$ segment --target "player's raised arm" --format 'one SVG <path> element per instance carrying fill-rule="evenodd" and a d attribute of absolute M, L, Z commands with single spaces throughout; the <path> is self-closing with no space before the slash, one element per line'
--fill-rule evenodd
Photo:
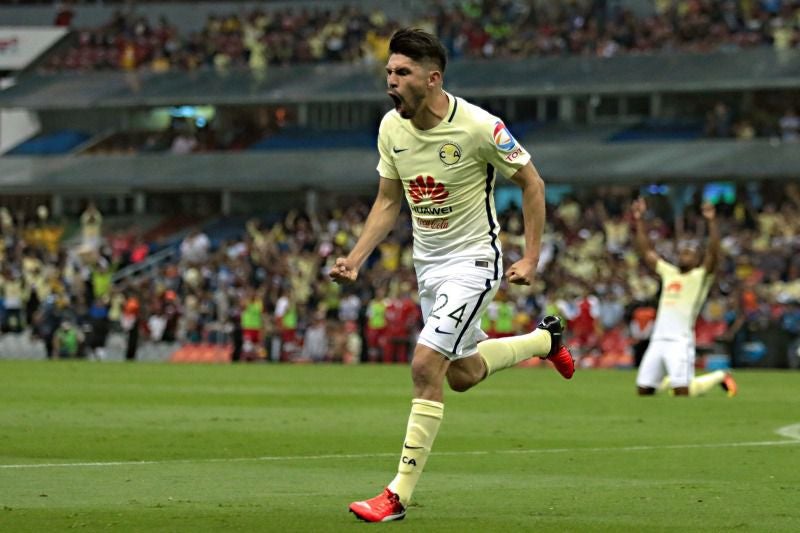
<path fill-rule="evenodd" d="M 329 274 L 332 279 L 338 282 L 351 282 L 356 280 L 360 268 L 375 248 L 389 233 L 393 227 L 400 211 L 403 196 L 402 181 L 381 177 L 379 186 L 379 190 L 366 221 L 362 232 L 356 244 L 346 257 L 338 257 Z"/>
<path fill-rule="evenodd" d="M 719 231 L 715 208 L 713 204 L 707 202 L 702 205 L 701 211 L 704 218 L 706 219 L 708 227 L 708 241 L 703 261 L 703 266 L 706 271 L 711 274 L 715 273 L 719 262 L 721 244 Z"/>
<path fill-rule="evenodd" d="M 641 257 L 650 268 L 655 269 L 660 256 L 655 252 L 649 239 L 644 224 L 643 217 L 647 208 L 644 198 L 638 198 L 632 203 L 631 212 L 635 222 L 635 245 Z"/>
<path fill-rule="evenodd" d="M 510 266 L 506 273 L 509 282 L 517 284 L 530 285 L 535 277 L 540 252 L 542 235 L 545 221 L 545 210 L 544 183 L 538 172 L 531 162 L 529 162 L 512 175 L 510 179 L 522 189 L 523 197 L 522 208 L 524 221 L 525 243 L 525 250 L 522 258 Z"/>

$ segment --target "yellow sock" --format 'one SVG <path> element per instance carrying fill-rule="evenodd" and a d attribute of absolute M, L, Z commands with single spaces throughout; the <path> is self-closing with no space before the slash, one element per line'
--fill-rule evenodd
<path fill-rule="evenodd" d="M 719 370 L 694 378 L 691 382 L 689 388 L 690 396 L 697 396 L 705 393 L 722 382 L 725 377 L 725 371 Z"/>
<path fill-rule="evenodd" d="M 487 377 L 498 371 L 515 365 L 533 356 L 545 356 L 549 353 L 551 346 L 551 337 L 548 331 L 538 328 L 527 334 L 496 339 L 489 339 L 477 344 L 478 351 L 487 368 Z"/>
<path fill-rule="evenodd" d="M 407 506 L 423 469 L 442 420 L 444 407 L 443 403 L 414 398 L 412 405 L 400 462 L 398 466 L 398 473 L 388 486 L 390 490 L 398 495 L 402 505 Z"/>

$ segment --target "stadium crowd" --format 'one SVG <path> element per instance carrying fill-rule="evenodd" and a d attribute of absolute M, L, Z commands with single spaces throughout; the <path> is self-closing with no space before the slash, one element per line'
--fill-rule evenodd
<path fill-rule="evenodd" d="M 380 362 L 407 361 L 420 326 L 412 261 L 410 219 L 405 214 L 390 237 L 371 258 L 355 284 L 346 287 L 332 282 L 327 275 L 332 259 L 353 246 L 368 212 L 367 203 L 351 203 L 334 211 L 316 214 L 292 211 L 277 219 L 250 219 L 234 238 L 218 238 L 196 227 L 175 241 L 179 254 L 113 282 L 114 273 L 130 265 L 144 265 L 158 244 L 145 242 L 139 232 L 102 232 L 103 215 L 91 205 L 82 215 L 80 235 L 64 240 L 64 227 L 49 219 L 47 210 L 41 207 L 32 218 L 2 210 L 0 220 L 4 245 L 0 249 L 0 319 L 4 332 L 23 331 L 44 339 L 50 357 L 87 355 L 102 358 L 108 331 L 122 331 L 128 336 L 128 357 L 134 359 L 138 342 L 216 343 L 231 347 L 233 360 Z M 538 279 L 533 287 L 504 285 L 483 320 L 483 328 L 494 337 L 528 331 L 543 314 L 561 314 L 567 321 L 568 341 L 584 366 L 629 366 L 645 347 L 659 289 L 657 278 L 643 266 L 631 245 L 630 201 L 639 191 L 632 188 L 607 186 L 558 199 L 549 206 Z M 703 196 L 718 201 L 725 259 L 696 327 L 698 348 L 729 353 L 735 364 L 747 364 L 760 333 L 770 331 L 796 341 L 800 335 L 800 188 L 795 184 L 765 184 L 726 189 L 653 186 L 648 189 L 651 235 L 663 257 L 674 257 L 676 239 L 691 239 L 702 223 L 698 208 Z M 522 215 L 512 204 L 502 215 L 504 258 L 509 264 L 521 255 Z"/>
<path fill-rule="evenodd" d="M 719 100 L 712 108 L 707 111 L 704 124 L 704 136 L 710 138 L 734 138 L 745 141 L 758 137 L 767 137 L 776 141 L 791 143 L 800 142 L 800 119 L 794 106 L 786 105 L 782 102 L 751 106 L 748 110 L 738 110 Z"/>
<path fill-rule="evenodd" d="M 257 148 L 257 143 L 282 132 L 287 128 L 296 125 L 296 118 L 290 109 L 285 106 L 277 105 L 254 108 L 228 109 L 225 118 L 216 117 L 210 120 L 203 118 L 172 117 L 165 129 L 157 130 L 122 130 L 98 136 L 81 151 L 85 154 L 105 155 L 116 154 L 142 154 L 164 152 L 179 155 L 217 151 L 234 151 Z"/>
<path fill-rule="evenodd" d="M 157 73 L 177 69 L 245 67 L 261 72 L 271 65 L 346 62 L 383 63 L 389 38 L 400 23 L 417 26 L 440 35 L 452 58 L 520 58 L 571 54 L 610 57 L 622 54 L 684 51 L 701 52 L 769 45 L 781 50 L 800 47 L 800 2 L 793 0 L 655 0 L 652 14 L 644 16 L 604 0 L 575 0 L 567 3 L 536 0 L 469 0 L 461 2 L 441 1 L 425 3 L 420 11 L 408 14 L 409 20 L 393 20 L 378 7 L 368 10 L 345 4 L 339 8 L 258 8 L 248 12 L 232 9 L 227 13 L 210 15 L 201 31 L 182 32 L 164 16 L 155 19 L 134 10 L 118 10 L 103 27 L 77 28 L 78 42 L 66 52 L 51 57 L 43 68 L 51 70 L 148 69 Z M 55 24 L 73 26 L 73 7 L 61 6 Z"/>

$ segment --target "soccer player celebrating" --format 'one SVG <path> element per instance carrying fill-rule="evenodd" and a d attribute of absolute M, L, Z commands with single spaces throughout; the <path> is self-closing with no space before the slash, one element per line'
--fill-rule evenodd
<path fill-rule="evenodd" d="M 694 377 L 695 351 L 694 323 L 708 294 L 720 257 L 720 238 L 714 205 L 707 203 L 703 204 L 701 212 L 707 223 L 709 236 L 705 254 L 701 257 L 697 248 L 691 244 L 683 243 L 678 247 L 678 266 L 673 265 L 661 258 L 651 245 L 642 219 L 646 209 L 645 199 L 639 198 L 633 202 L 631 209 L 636 228 L 635 242 L 638 250 L 647 265 L 656 271 L 662 281 L 661 294 L 650 342 L 639 367 L 637 382 L 639 395 L 653 395 L 658 388 L 671 388 L 676 396 L 696 396 L 706 392 L 718 384 L 731 396 L 735 396 L 737 390 L 735 382 L 730 374 L 720 370 L 698 377 Z"/>
<path fill-rule="evenodd" d="M 397 474 L 382 493 L 372 499 L 352 503 L 349 509 L 361 519 L 374 523 L 402 519 L 433 444 L 443 416 L 443 391 L 445 378 L 453 391 L 466 391 L 494 373 L 534 356 L 547 358 L 566 379 L 573 377 L 574 361 L 561 340 L 562 327 L 559 317 L 546 316 L 534 331 L 524 335 L 488 340 L 480 328 L 480 319 L 499 287 L 502 271 L 497 219 L 493 196 L 496 170 L 522 188 L 526 246 L 525 255 L 504 272 L 510 283 L 530 285 L 536 271 L 545 216 L 544 185 L 526 150 L 515 140 L 501 120 L 482 109 L 442 90 L 447 52 L 436 37 L 418 29 L 402 29 L 391 38 L 386 69 L 388 94 L 396 107 L 382 119 L 378 137 L 380 182 L 378 192 L 358 242 L 346 257 L 337 258 L 329 276 L 340 282 L 354 281 L 362 264 L 393 227 L 405 194 L 413 219 L 414 255 L 424 326 L 415 348 L 411 367 L 414 395 Z"/>

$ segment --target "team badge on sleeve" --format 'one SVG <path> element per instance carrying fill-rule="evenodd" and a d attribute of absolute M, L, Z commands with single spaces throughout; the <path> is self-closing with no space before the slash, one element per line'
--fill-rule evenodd
<path fill-rule="evenodd" d="M 510 152 L 515 149 L 517 145 L 516 141 L 508 129 L 502 121 L 497 121 L 494 126 L 493 137 L 496 146 L 503 151 Z"/>

